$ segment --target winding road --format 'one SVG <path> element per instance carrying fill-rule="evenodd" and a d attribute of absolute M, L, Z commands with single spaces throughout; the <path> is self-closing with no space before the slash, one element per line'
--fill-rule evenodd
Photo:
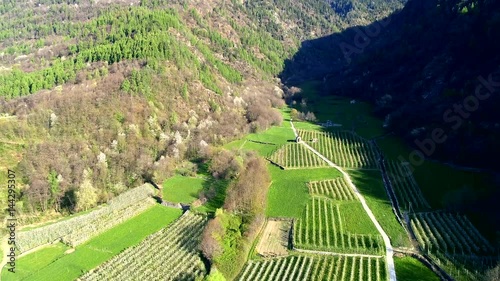
<path fill-rule="evenodd" d="M 394 261 L 393 257 L 394 251 L 389 238 L 375 217 L 373 213 L 366 203 L 365 199 L 353 183 L 348 173 L 347 173 L 337 165 L 328 159 L 306 143 L 301 140 L 299 142 L 315 154 L 328 163 L 328 165 L 335 168 L 341 172 L 344 178 L 348 184 L 352 189 L 360 201 L 365 211 L 368 215 L 383 238 L 386 250 L 386 263 L 388 268 L 389 276 L 389 281 L 397 281 L 395 269 Z M 293 124 L 292 120 L 290 120 L 291 127 L 297 139 L 298 134 Z"/>

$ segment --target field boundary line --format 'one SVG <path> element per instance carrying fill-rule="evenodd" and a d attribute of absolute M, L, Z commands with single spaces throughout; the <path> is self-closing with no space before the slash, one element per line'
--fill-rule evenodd
<path fill-rule="evenodd" d="M 246 262 L 248 262 L 252 260 L 251 258 L 253 255 L 253 254 L 257 252 L 258 255 L 258 253 L 257 249 L 260 243 L 261 243 L 261 239 L 269 220 L 270 219 L 266 217 L 254 241 L 251 246 L 251 248 L 246 258 Z"/>
<path fill-rule="evenodd" d="M 388 236 L 383 229 L 371 210 L 368 206 L 364 198 L 352 181 L 349 175 L 342 168 L 335 164 L 317 151 L 306 143 L 298 139 L 300 143 L 307 147 L 310 150 L 325 161 L 331 166 L 339 170 L 343 175 L 348 184 L 353 190 L 356 195 L 360 201 L 365 211 L 368 215 L 383 238 L 386 250 L 386 260 L 389 276 L 389 281 L 397 281 L 395 268 L 393 256 L 394 252 Z M 292 120 L 290 120 L 291 127 L 297 139 L 298 134 L 293 124 Z"/>
<path fill-rule="evenodd" d="M 242 150 L 247 141 L 247 139 L 245 139 L 243 143 L 240 145 L 239 150 Z"/>
<path fill-rule="evenodd" d="M 269 145 L 276 146 L 278 145 L 274 143 L 261 141 L 249 139 L 245 139 L 245 144 L 248 140 L 248 142 L 259 143 L 257 144 Z"/>
<path fill-rule="evenodd" d="M 297 248 L 294 248 L 293 250 L 298 252 L 311 254 L 328 255 L 337 256 L 356 257 L 360 257 L 379 258 L 383 258 L 383 256 L 379 255 L 360 254 L 350 253 L 343 253 L 333 252 L 323 251 L 309 250 Z"/>

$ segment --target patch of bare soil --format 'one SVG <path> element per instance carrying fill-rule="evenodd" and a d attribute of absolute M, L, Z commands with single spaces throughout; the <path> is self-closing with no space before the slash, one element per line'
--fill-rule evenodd
<path fill-rule="evenodd" d="M 271 257 L 284 256 L 288 255 L 288 239 L 291 227 L 291 221 L 285 220 L 269 220 L 266 225 L 263 233 L 259 242 L 257 246 L 257 251 L 261 256 L 266 257 Z"/>

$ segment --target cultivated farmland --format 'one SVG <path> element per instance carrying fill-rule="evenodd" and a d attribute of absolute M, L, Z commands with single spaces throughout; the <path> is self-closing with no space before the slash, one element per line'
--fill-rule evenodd
<path fill-rule="evenodd" d="M 283 146 L 273 153 L 269 158 L 272 162 L 286 169 L 316 168 L 321 167 L 326 167 L 328 166 L 326 162 L 303 146 L 303 145 L 296 143 L 291 143 Z"/>
<path fill-rule="evenodd" d="M 406 164 L 394 161 L 386 161 L 387 174 L 397 197 L 399 204 L 400 208 L 407 210 L 409 205 L 411 204 L 412 209 L 429 209 L 430 207 L 428 203 L 424 197 L 420 189 L 411 172 Z"/>
<path fill-rule="evenodd" d="M 419 243 L 423 250 L 439 264 L 452 276 L 457 280 L 478 280 L 486 270 L 497 265 L 498 257 L 493 246 L 486 240 L 465 216 L 441 212 L 415 213 L 411 219 L 411 226 Z"/>
<path fill-rule="evenodd" d="M 338 178 L 329 180 L 313 181 L 308 183 L 309 193 L 313 196 L 324 196 L 331 199 L 338 200 L 355 200 L 355 195 L 351 188 L 347 184 L 347 183 L 343 177 Z"/>
<path fill-rule="evenodd" d="M 141 213 L 148 208 L 155 204 L 151 197 L 154 193 L 153 189 L 148 183 L 124 193 L 112 199 L 109 204 L 83 215 L 27 231 L 21 231 L 18 235 L 16 243 L 20 252 L 24 252 L 39 246 L 59 240 L 70 246 L 74 247 L 83 243 L 95 236 Z"/>
<path fill-rule="evenodd" d="M 345 131 L 325 132 L 298 130 L 299 136 L 312 147 L 331 161 L 342 167 L 351 168 L 364 168 L 377 169 L 377 154 L 372 145 L 366 140 L 350 132 Z"/>
<path fill-rule="evenodd" d="M 318 280 L 347 281 L 377 281 L 386 280 L 386 275 L 384 262 L 382 258 L 370 257 L 323 256 L 296 255 L 284 258 L 273 259 L 261 261 L 250 261 L 245 267 L 237 280 L 245 281 L 250 280 L 260 280 L 264 281 L 273 280 L 309 280 L 314 281 Z"/>
<path fill-rule="evenodd" d="M 349 253 L 380 253 L 383 249 L 383 243 L 377 234 L 357 234 L 346 230 L 346 224 L 352 223 L 349 221 L 344 221 L 345 216 L 352 217 L 356 216 L 358 220 L 364 220 L 363 224 L 372 225 L 365 213 L 357 214 L 342 214 L 342 205 L 336 204 L 331 200 L 314 197 L 306 207 L 301 218 L 297 220 L 294 226 L 294 247 L 301 249 L 305 249 Z"/>
<path fill-rule="evenodd" d="M 168 208 L 162 205 L 156 204 L 147 210 L 136 216 L 112 228 L 81 245 L 76 247 L 74 251 L 66 252 L 69 248 L 65 245 L 61 243 L 47 246 L 22 256 L 16 260 L 16 273 L 10 273 L 5 266 L 2 272 L 2 280 L 59 281 L 75 280 L 84 273 L 94 268 L 130 247 L 137 245 L 144 239 L 150 235 L 159 231 L 180 217 L 182 213 L 180 209 Z"/>
<path fill-rule="evenodd" d="M 267 222 L 264 230 L 262 234 L 259 242 L 257 246 L 257 251 L 261 256 L 270 257 L 283 256 L 288 255 L 288 242 L 290 233 L 291 225 L 291 220 L 274 220 L 270 219 Z"/>
<path fill-rule="evenodd" d="M 427 212 L 425 213 L 418 213 L 413 216 L 411 220 L 412 229 L 415 233 L 420 244 L 426 250 L 437 250 L 448 254 L 459 255 L 471 255 L 476 254 L 481 255 L 494 253 L 494 249 L 490 244 L 479 232 L 465 216 L 452 214 L 443 212 Z"/>
<path fill-rule="evenodd" d="M 198 248 L 200 236 L 203 230 L 206 220 L 205 216 L 193 214 L 188 211 L 170 226 L 159 231 L 149 236 L 138 245 L 127 249 L 123 252 L 96 268 L 81 277 L 80 280 L 90 281 L 93 280 L 193 280 L 198 277 L 203 277 L 206 273 L 205 267 L 199 256 L 197 248 Z"/>

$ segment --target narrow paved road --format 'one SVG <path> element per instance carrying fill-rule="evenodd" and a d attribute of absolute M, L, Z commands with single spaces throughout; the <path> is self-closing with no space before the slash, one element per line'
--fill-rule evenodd
<path fill-rule="evenodd" d="M 353 183 L 348 173 L 332 162 L 313 148 L 306 143 L 302 141 L 299 142 L 322 159 L 329 164 L 329 166 L 333 167 L 340 171 L 348 184 L 353 190 L 360 201 L 364 209 L 379 232 L 383 238 L 385 244 L 386 252 L 386 261 L 388 269 L 390 281 L 397 281 L 394 262 L 393 255 L 393 248 L 391 244 L 388 236 L 382 228 L 371 210 L 368 206 L 364 198 Z M 290 120 L 291 127 L 297 139 L 298 134 L 293 124 L 292 120 Z"/>

